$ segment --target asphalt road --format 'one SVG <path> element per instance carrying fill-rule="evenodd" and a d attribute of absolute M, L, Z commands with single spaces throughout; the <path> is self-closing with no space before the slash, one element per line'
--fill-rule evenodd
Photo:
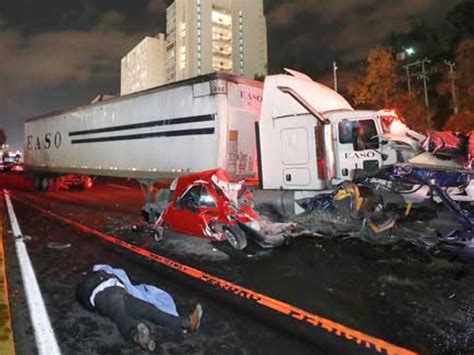
<path fill-rule="evenodd" d="M 34 193 L 29 182 L 5 174 L 0 176 L 0 186 L 11 189 L 16 212 L 24 235 L 29 236 L 27 246 L 60 347 L 65 354 L 133 354 L 141 352 L 136 346 L 123 340 L 112 322 L 82 308 L 74 297 L 74 290 L 82 275 L 98 262 L 126 269 L 133 282 L 154 284 L 168 291 L 175 297 L 180 313 L 187 314 L 194 302 L 200 302 L 204 309 L 202 328 L 195 334 L 180 334 L 154 326 L 153 333 L 158 345 L 157 354 L 297 354 L 374 353 L 373 349 L 366 349 L 342 338 L 270 310 L 183 275 L 97 239 L 38 210 L 37 206 L 189 265 L 403 347 L 422 353 L 470 354 L 474 344 L 472 296 L 474 289 L 472 265 L 443 254 L 427 252 L 405 243 L 377 247 L 354 239 L 332 238 L 308 238 L 295 240 L 289 245 L 266 253 L 253 248 L 244 253 L 234 251 L 227 244 L 214 244 L 202 239 L 170 234 L 158 244 L 143 227 L 140 212 L 142 197 L 139 187 L 131 181 L 98 181 L 91 190 L 84 192 L 62 191 Z M 34 354 L 36 350 L 12 239 L 6 238 L 7 264 L 15 340 L 18 354 Z M 52 244 L 70 246 L 58 249 Z"/>

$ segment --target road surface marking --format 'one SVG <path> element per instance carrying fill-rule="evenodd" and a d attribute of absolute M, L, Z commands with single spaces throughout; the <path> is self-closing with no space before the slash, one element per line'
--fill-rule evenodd
<path fill-rule="evenodd" d="M 212 275 L 147 250 L 126 242 L 113 236 L 103 233 L 85 225 L 42 208 L 34 204 L 29 203 L 28 206 L 35 208 L 49 216 L 71 225 L 81 230 L 86 233 L 94 235 L 108 242 L 119 246 L 135 253 L 148 259 L 180 272 L 211 285 L 218 287 L 237 296 L 241 297 L 288 316 L 311 325 L 346 340 L 354 342 L 358 345 L 382 353 L 389 355 L 412 355 L 417 353 L 371 336 L 315 314 L 311 313 L 287 303 L 278 300 L 230 282 L 224 279 Z"/>
<path fill-rule="evenodd" d="M 131 190 L 131 188 L 129 187 L 119 185 L 115 184 L 106 184 L 106 186 L 108 186 L 117 188 L 127 190 Z"/>
<path fill-rule="evenodd" d="M 16 217 L 10 197 L 9 192 L 4 189 L 4 194 L 11 225 L 15 239 L 15 243 L 17 255 L 19 261 L 22 278 L 31 320 L 33 325 L 37 348 L 40 355 L 52 355 L 61 354 L 59 347 L 46 310 L 44 302 L 26 246 L 23 240 L 21 230 Z"/>
<path fill-rule="evenodd" d="M 1 309 L 0 314 L 0 354 L 15 354 L 15 349 L 11 321 L 11 313 L 8 295 L 8 287 L 6 267 L 6 262 L 4 250 L 3 227 L 4 215 L 4 205 L 0 201 L 0 274 L 0 305 Z"/>

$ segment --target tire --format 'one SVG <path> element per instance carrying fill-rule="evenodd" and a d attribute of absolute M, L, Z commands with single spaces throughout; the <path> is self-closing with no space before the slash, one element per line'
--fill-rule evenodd
<path fill-rule="evenodd" d="M 160 242 L 163 241 L 164 237 L 164 228 L 161 227 L 160 229 L 156 230 L 153 231 L 153 235 L 154 239 L 156 242 Z"/>
<path fill-rule="evenodd" d="M 37 191 L 41 191 L 42 183 L 42 178 L 38 176 L 37 175 L 34 179 L 34 190 Z"/>
<path fill-rule="evenodd" d="M 41 180 L 41 190 L 45 192 L 48 191 L 49 187 L 49 179 L 47 177 L 43 177 Z"/>
<path fill-rule="evenodd" d="M 57 191 L 58 187 L 57 188 L 57 183 L 56 178 L 50 178 L 49 181 L 49 190 L 52 191 Z"/>
<path fill-rule="evenodd" d="M 224 233 L 229 244 L 235 249 L 239 250 L 243 250 L 247 245 L 247 241 L 246 234 L 237 226 L 224 226 L 223 229 Z"/>

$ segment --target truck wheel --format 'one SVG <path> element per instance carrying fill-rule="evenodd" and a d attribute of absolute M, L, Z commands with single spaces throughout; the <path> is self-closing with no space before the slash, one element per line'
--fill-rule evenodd
<path fill-rule="evenodd" d="M 48 181 L 49 186 L 49 190 L 52 191 L 57 191 L 57 183 L 56 178 L 50 178 Z"/>
<path fill-rule="evenodd" d="M 47 177 L 43 177 L 41 180 L 41 190 L 46 192 L 47 190 L 48 192 L 49 184 L 49 179 Z"/>
<path fill-rule="evenodd" d="M 42 178 L 38 176 L 34 177 L 34 190 L 37 191 L 41 191 L 42 185 Z"/>
<path fill-rule="evenodd" d="M 222 228 L 224 229 L 223 230 L 227 240 L 232 247 L 238 250 L 243 250 L 247 245 L 247 239 L 245 233 L 237 226 L 226 226 Z"/>

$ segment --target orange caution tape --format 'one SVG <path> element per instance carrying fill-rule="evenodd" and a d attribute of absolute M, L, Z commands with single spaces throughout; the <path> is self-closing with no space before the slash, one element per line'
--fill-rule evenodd
<path fill-rule="evenodd" d="M 390 355 L 403 355 L 416 354 L 415 352 L 396 346 L 385 341 L 368 335 L 335 322 L 265 295 L 240 286 L 223 279 L 157 254 L 96 230 L 65 217 L 60 216 L 52 212 L 31 204 L 29 205 L 47 214 L 73 226 L 87 233 L 92 234 L 102 239 L 111 243 L 122 247 L 148 259 L 154 261 L 204 282 L 218 287 L 237 296 L 253 301 L 268 308 L 314 326 L 322 329 L 339 337 L 352 341 L 361 346 L 374 349 L 378 352 Z"/>

